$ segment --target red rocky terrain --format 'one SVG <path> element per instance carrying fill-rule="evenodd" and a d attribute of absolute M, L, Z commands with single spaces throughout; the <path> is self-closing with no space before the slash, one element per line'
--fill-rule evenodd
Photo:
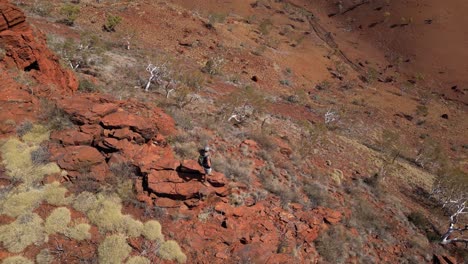
<path fill-rule="evenodd" d="M 81 12 L 75 30 L 34 15 L 28 23 L 22 10 L 5 0 L 0 1 L 0 138 L 14 137 L 18 126 L 26 121 L 46 124 L 58 121 L 45 145 L 50 155 L 48 159 L 57 164 L 62 172 L 46 176 L 39 185 L 58 181 L 68 188 L 68 195 L 78 195 L 84 191 L 117 193 L 118 181 L 131 179 L 131 196 L 124 199 L 122 212 L 142 221 L 159 220 L 165 238 L 177 241 L 190 263 L 462 263 L 453 246 L 443 247 L 428 240 L 424 234 L 444 229 L 446 217 L 438 211 L 434 221 L 423 230 L 408 222 L 409 212 L 426 210 L 415 190 L 428 191 L 433 174 L 415 165 L 412 150 L 401 154 L 393 179 L 390 175 L 384 188 L 371 190 L 372 180 L 381 156 L 368 139 L 376 137 L 377 132 L 368 130 L 370 126 L 396 128 L 410 147 L 421 143 L 420 135 L 434 131 L 434 138 L 440 141 L 443 149 L 451 149 L 450 158 L 466 159 L 463 132 L 466 127 L 464 96 L 449 92 L 446 97 L 463 103 L 454 107 L 433 99 L 429 115 L 420 124 L 412 111 L 419 103 L 419 87 L 402 97 L 393 76 L 405 79 L 392 69 L 382 72 L 380 67 L 371 89 L 368 63 L 361 61 L 365 50 L 353 51 L 346 41 L 353 36 L 336 37 L 324 28 L 339 28 L 328 14 L 335 8 L 328 3 L 310 3 L 306 1 L 287 1 L 288 7 L 266 1 L 232 1 L 223 5 L 216 1 L 173 1 L 178 4 L 140 1 L 110 4 L 80 1 Z M 263 130 L 265 123 L 270 126 L 273 147 L 268 151 L 262 138 L 230 138 L 211 128 L 205 132 L 213 137 L 209 143 L 226 155 L 225 163 L 248 160 L 252 169 L 244 182 L 216 169 L 206 185 L 202 184 L 203 169 L 194 157 L 180 158 L 173 145 L 175 140 L 189 130 L 154 102 L 159 95 L 148 93 L 126 99 L 112 93 L 78 91 L 80 78 L 105 86 L 125 81 L 117 70 L 99 73 L 93 66 L 73 71 L 47 47 L 46 34 L 60 34 L 78 39 L 76 30 L 88 30 L 103 35 L 100 20 L 108 8 L 123 16 L 122 31 L 133 32 L 136 52 L 164 51 L 187 63 L 189 68 L 202 66 L 215 55 L 223 55 L 225 59 L 224 71 L 232 73 L 229 82 L 210 76 L 202 95 L 216 102 L 237 89 L 236 83 L 245 81 L 274 98 L 264 107 L 272 114 L 257 124 Z M 47 243 L 28 246 L 25 250 L 13 253 L 0 243 L 0 260 L 19 254 L 32 260 L 44 248 L 60 250 L 51 263 L 81 263 L 78 254 L 91 263 L 97 263 L 98 248 L 111 232 L 98 232 L 98 226 L 92 225 L 89 239 L 79 243 L 59 234 L 50 237 Z M 293 129 L 292 120 L 319 126 L 330 104 L 336 109 L 343 104 L 340 113 L 349 126 L 339 122 L 324 136 L 330 136 L 322 143 L 310 146 L 302 158 L 293 155 L 315 138 Z M 124 238 L 132 256 L 145 256 L 153 263 L 167 263 L 142 236 Z M 433 75 L 436 67 L 424 67 L 425 61 L 413 46 L 400 46 L 400 53 L 416 52 L 414 70 Z M 190 13 L 194 10 L 231 13 L 221 26 Z M 269 17 L 275 38 L 251 24 Z M 385 58 L 374 45 L 368 49 L 372 62 L 382 66 Z M 6 189 L 17 184 L 0 168 L 0 186 Z M 35 211 L 43 218 L 54 209 L 53 205 L 43 203 Z M 122 57 L 114 56 L 120 66 L 137 64 L 121 51 Z M 221 106 L 207 102 L 205 118 L 213 116 Z M 380 35 L 368 31 L 359 45 L 366 46 Z M 278 187 L 265 187 L 265 175 L 275 175 Z M 320 179 L 319 190 L 309 195 L 304 187 Z M 356 14 L 349 12 L 350 18 L 366 24 L 371 21 L 361 13 Z M 72 221 L 84 221 L 85 213 L 71 209 Z M 11 224 L 15 218 L 0 214 L 0 225 Z M 320 22 L 309 14 L 314 7 L 319 8 Z M 334 202 L 313 203 L 323 195 Z M 268 47 L 245 52 L 245 46 Z M 466 80 L 461 77 L 453 85 L 466 85 Z M 194 107 L 187 111 L 199 114 L 200 108 Z M 306 98 L 304 106 L 292 103 Z M 396 7 L 389 5 L 390 12 L 397 13 Z M 156 28 L 160 34 L 146 34 Z M 109 42 L 123 39 L 114 35 Z M 450 117 L 440 117 L 451 109 Z"/>
<path fill-rule="evenodd" d="M 134 100 L 121 101 L 99 94 L 76 94 L 77 82 L 72 73 L 59 65 L 57 57 L 46 48 L 43 34 L 27 25 L 22 11 L 4 1 L 0 5 L 1 18 L 0 23 L 0 43 L 6 54 L 0 63 L 2 108 L 2 120 L 10 119 L 20 123 L 25 120 L 36 120 L 40 118 L 40 100 L 49 99 L 59 109 L 69 116 L 74 125 L 70 128 L 52 132 L 49 147 L 52 160 L 69 173 L 59 180 L 80 184 L 84 166 L 95 181 L 100 182 L 115 176 L 108 168 L 114 164 L 128 164 L 136 169 L 138 177 L 135 181 L 136 198 L 147 206 L 156 206 L 167 209 L 169 215 L 184 213 L 191 218 L 173 222 L 167 221 L 177 240 L 190 239 L 184 247 L 191 263 L 200 262 L 220 263 L 228 260 L 233 262 L 250 260 L 256 263 L 291 263 L 299 259 L 290 255 L 293 244 L 303 243 L 298 256 L 316 254 L 311 244 L 322 230 L 341 221 L 342 213 L 326 208 L 317 208 L 311 211 L 305 211 L 302 205 L 294 205 L 292 211 L 280 208 L 274 198 L 260 201 L 251 198 L 243 206 L 232 206 L 226 197 L 234 193 L 233 187 L 222 173 L 216 172 L 208 180 L 211 186 L 207 187 L 201 183 L 202 169 L 195 160 L 177 160 L 165 139 L 175 133 L 174 121 L 160 109 Z M 37 81 L 35 85 L 27 87 L 14 81 L 14 74 L 23 72 Z M 198 222 L 197 215 L 208 207 L 214 216 L 202 223 Z M 3 124 L 2 137 L 12 134 L 14 127 Z M 132 246 L 137 250 L 141 245 L 134 240 Z M 286 241 L 282 247 L 278 248 L 279 241 Z"/>

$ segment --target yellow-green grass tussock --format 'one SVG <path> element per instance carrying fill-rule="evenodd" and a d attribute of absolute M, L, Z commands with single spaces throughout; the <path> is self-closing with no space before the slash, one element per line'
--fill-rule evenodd
<path fill-rule="evenodd" d="M 18 187 L 18 188 L 11 190 L 1 202 L 0 200 L 0 213 L 13 217 L 16 217 L 20 215 L 28 212 L 32 212 L 42 201 L 43 193 L 40 189 L 34 189 L 26 190 L 22 187 Z"/>
<path fill-rule="evenodd" d="M 89 231 L 91 227 L 89 224 L 84 223 L 80 223 L 72 227 L 70 227 L 65 231 L 65 235 L 70 238 L 76 240 L 80 241 L 88 239 L 91 239 L 91 235 Z"/>
<path fill-rule="evenodd" d="M 121 263 L 127 258 L 131 251 L 131 247 L 128 244 L 125 237 L 122 235 L 117 234 L 115 235 L 111 235 L 105 238 L 105 240 L 99 245 L 98 250 L 98 258 L 100 264 L 110 264 Z"/>
<path fill-rule="evenodd" d="M 53 182 L 53 183 L 45 185 L 44 190 L 44 200 L 49 204 L 57 206 L 66 205 L 70 204 L 73 199 L 73 196 L 70 196 L 66 197 L 66 194 L 68 191 L 65 187 L 61 186 L 59 182 Z"/>
<path fill-rule="evenodd" d="M 129 260 L 125 263 L 128 264 L 149 264 L 151 263 L 150 260 L 144 257 L 140 256 L 136 256 L 129 258 Z"/>
<path fill-rule="evenodd" d="M 96 194 L 96 201 L 87 194 L 83 197 L 90 203 L 87 205 L 78 205 L 80 196 L 78 196 L 75 204 L 80 210 L 85 210 L 90 222 L 98 226 L 99 230 L 103 232 L 119 232 L 131 237 L 136 237 L 140 236 L 143 229 L 143 224 L 139 221 L 134 219 L 129 215 L 123 215 L 121 212 L 122 206 L 121 199 L 116 195 Z"/>
<path fill-rule="evenodd" d="M 36 263 L 39 264 L 50 264 L 54 259 L 54 257 L 52 253 L 47 249 L 42 249 L 36 257 Z"/>
<path fill-rule="evenodd" d="M 59 233 L 63 234 L 66 232 L 68 224 L 70 223 L 71 219 L 71 214 L 69 209 L 65 207 L 60 207 L 55 209 L 51 212 L 51 213 L 47 218 L 45 224 L 45 229 L 48 234 L 52 234 Z"/>
<path fill-rule="evenodd" d="M 187 259 L 186 255 L 182 252 L 180 247 L 176 241 L 172 240 L 167 240 L 169 241 L 166 241 L 161 245 L 159 249 L 158 254 L 162 259 L 176 261 L 179 263 L 185 263 Z"/>
<path fill-rule="evenodd" d="M 50 135 L 50 131 L 47 127 L 37 124 L 35 124 L 29 132 L 22 136 L 22 140 L 26 142 L 38 145 L 44 141 L 50 140 L 49 139 Z"/>
<path fill-rule="evenodd" d="M 22 256 L 12 256 L 7 258 L 2 261 L 2 264 L 34 264 L 34 262 Z"/>
<path fill-rule="evenodd" d="M 89 192 L 84 191 L 77 196 L 76 196 L 75 200 L 73 203 L 73 208 L 78 211 L 85 213 L 86 213 L 93 208 L 97 207 L 98 201 L 95 195 Z"/>
<path fill-rule="evenodd" d="M 0 226 L 0 241 L 7 250 L 14 253 L 18 253 L 24 250 L 28 246 L 32 244 L 38 245 L 43 243 L 47 238 L 44 231 L 43 221 L 39 215 L 30 213 L 30 214 L 21 215 L 13 222 L 7 225 Z"/>
<path fill-rule="evenodd" d="M 12 217 L 16 217 L 22 214 L 31 212 L 45 200 L 50 204 L 55 205 L 64 205 L 69 204 L 73 197 L 65 197 L 67 190 L 66 188 L 60 186 L 59 182 L 53 182 L 55 183 L 48 184 L 41 188 L 41 187 L 34 188 L 21 185 L 11 190 L 0 202 L 0 214 L 4 214 Z"/>
<path fill-rule="evenodd" d="M 161 231 L 161 226 L 159 222 L 155 220 L 149 220 L 151 221 L 147 221 L 144 225 L 143 231 L 142 233 L 144 237 L 150 240 L 164 240 L 164 237 Z"/>
<path fill-rule="evenodd" d="M 31 158 L 31 152 L 39 148 L 38 144 L 22 142 L 17 138 L 11 138 L 4 142 L 0 148 L 1 156 L 2 154 L 3 164 L 6 169 L 7 175 L 13 179 L 22 181 L 24 184 L 29 186 L 41 180 L 47 175 L 58 173 L 61 171 L 57 164 L 53 163 L 49 163 L 42 165 L 34 165 Z"/>

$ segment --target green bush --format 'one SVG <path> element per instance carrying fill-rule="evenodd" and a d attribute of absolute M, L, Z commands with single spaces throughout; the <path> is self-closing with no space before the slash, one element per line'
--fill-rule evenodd
<path fill-rule="evenodd" d="M 168 240 L 161 245 L 159 249 L 158 254 L 162 259 L 167 260 L 176 261 L 179 263 L 185 263 L 187 259 L 186 255 L 182 252 L 180 247 L 176 241 L 172 240 Z"/>
<path fill-rule="evenodd" d="M 71 219 L 71 215 L 70 210 L 64 207 L 60 207 L 55 209 L 51 212 L 51 213 L 47 218 L 45 224 L 45 229 L 48 234 L 52 234 L 59 233 L 63 234 L 66 232 L 68 224 L 70 223 Z"/>
<path fill-rule="evenodd" d="M 44 231 L 43 221 L 38 214 L 29 213 L 24 215 L 19 216 L 15 221 L 7 225 L 0 226 L 0 241 L 3 245 L 9 252 L 18 253 L 23 251 L 27 247 L 32 244 L 39 245 L 43 243 L 46 239 L 46 235 Z"/>
<path fill-rule="evenodd" d="M 110 264 L 121 263 L 127 258 L 131 251 L 131 247 L 128 244 L 125 237 L 122 235 L 111 235 L 106 237 L 104 241 L 99 245 L 98 250 L 98 258 L 100 264 Z"/>
<path fill-rule="evenodd" d="M 3 260 L 2 264 L 34 264 L 34 262 L 22 256 L 11 256 L 13 257 L 9 257 Z"/>
<path fill-rule="evenodd" d="M 115 32 L 115 30 L 116 26 L 120 24 L 122 20 L 122 19 L 120 16 L 109 14 L 107 17 L 105 24 L 103 25 L 103 29 L 108 32 Z"/>
<path fill-rule="evenodd" d="M 164 237 L 161 231 L 161 226 L 159 222 L 155 220 L 149 220 L 151 221 L 147 221 L 144 225 L 143 231 L 142 233 L 144 237 L 150 240 L 158 240 L 162 241 L 164 238 Z"/>
<path fill-rule="evenodd" d="M 80 12 L 80 7 L 75 5 L 70 4 L 66 4 L 62 6 L 60 10 L 60 13 L 65 16 L 62 20 L 58 21 L 65 24 L 69 26 L 73 26 L 76 19 L 77 19 Z"/>

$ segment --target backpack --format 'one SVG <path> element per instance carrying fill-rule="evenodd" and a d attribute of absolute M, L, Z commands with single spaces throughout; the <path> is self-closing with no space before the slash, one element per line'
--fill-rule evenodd
<path fill-rule="evenodd" d="M 206 157 L 202 154 L 201 153 L 198 159 L 198 162 L 200 166 L 204 167 L 204 164 L 206 164 L 205 158 Z"/>

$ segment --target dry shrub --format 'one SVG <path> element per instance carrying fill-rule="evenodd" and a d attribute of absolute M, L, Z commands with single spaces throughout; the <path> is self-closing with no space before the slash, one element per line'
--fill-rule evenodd
<path fill-rule="evenodd" d="M 67 231 L 67 227 L 71 220 L 71 215 L 70 210 L 64 207 L 61 207 L 54 209 L 51 213 L 47 218 L 45 224 L 45 229 L 48 234 L 52 234 L 59 233 L 63 234 Z"/>
<path fill-rule="evenodd" d="M 48 163 L 49 162 L 50 154 L 46 146 L 39 146 L 37 149 L 31 152 L 31 160 L 34 165 L 43 165 Z"/>
<path fill-rule="evenodd" d="M 233 158 L 225 158 L 220 156 L 216 156 L 216 157 L 212 159 L 213 165 L 214 170 L 222 172 L 227 178 L 242 182 L 249 184 L 251 181 L 250 177 L 252 170 L 252 165 L 251 161 L 245 160 L 240 160 Z"/>
<path fill-rule="evenodd" d="M 13 257 L 9 257 L 3 260 L 2 264 L 34 264 L 34 262 L 22 256 L 11 256 Z"/>
<path fill-rule="evenodd" d="M 144 237 L 150 240 L 161 240 L 161 242 L 164 238 L 164 237 L 161 231 L 161 226 L 159 222 L 155 220 L 149 220 L 151 221 L 147 221 L 144 225 L 144 228 L 142 233 Z"/>
<path fill-rule="evenodd" d="M 158 252 L 159 257 L 160 257 L 165 260 L 169 260 L 176 261 L 179 263 L 185 263 L 187 259 L 186 255 L 182 252 L 180 247 L 176 241 L 172 240 L 168 240 L 161 245 Z"/>
<path fill-rule="evenodd" d="M 8 225 L 0 226 L 0 242 L 2 242 L 4 248 L 6 248 L 9 252 L 18 253 L 22 251 L 27 247 L 32 244 L 39 245 L 43 243 L 46 239 L 46 235 L 44 231 L 43 221 L 38 214 L 29 213 L 24 215 L 19 216 L 16 220 Z"/>
<path fill-rule="evenodd" d="M 39 264 L 51 264 L 54 259 L 54 257 L 51 252 L 47 249 L 44 249 L 40 251 L 40 252 L 36 257 L 36 263 Z"/>
<path fill-rule="evenodd" d="M 140 256 L 136 256 L 129 258 L 129 260 L 125 263 L 128 264 L 150 264 L 151 262 L 150 260 L 144 257 Z"/>
<path fill-rule="evenodd" d="M 21 124 L 17 126 L 16 131 L 17 135 L 20 137 L 24 136 L 27 133 L 33 128 L 33 123 L 31 121 L 27 120 L 21 123 Z"/>
<path fill-rule="evenodd" d="M 326 233 L 320 235 L 315 242 L 315 246 L 317 251 L 322 258 L 326 261 L 332 263 L 344 263 L 346 257 L 345 252 L 348 252 L 345 244 L 347 239 L 346 230 L 341 226 L 333 226 L 328 229 Z"/>
<path fill-rule="evenodd" d="M 330 197 L 329 195 L 326 187 L 318 183 L 317 183 L 306 181 L 303 186 L 304 193 L 306 194 L 309 199 L 310 203 L 312 207 L 322 206 L 326 206 L 329 207 L 329 203 Z"/>
<path fill-rule="evenodd" d="M 128 163 L 115 163 L 110 166 L 110 169 L 115 176 L 116 177 L 109 177 L 106 181 L 110 187 L 110 191 L 118 194 L 120 198 L 124 201 L 130 201 L 135 200 L 135 192 L 133 186 L 133 179 L 136 178 L 136 168 L 132 165 Z"/>
<path fill-rule="evenodd" d="M 91 209 L 97 206 L 97 199 L 95 195 L 89 192 L 84 191 L 77 196 L 76 196 L 75 200 L 72 205 L 75 210 L 85 213 L 87 212 Z"/>
<path fill-rule="evenodd" d="M 76 240 L 81 241 L 87 239 L 91 239 L 91 235 L 89 232 L 89 231 L 91 227 L 90 225 L 85 223 L 80 223 L 82 224 L 77 224 L 76 226 L 68 228 L 65 232 L 65 235 L 70 238 Z"/>
<path fill-rule="evenodd" d="M 117 234 L 118 235 L 113 235 L 106 237 L 104 241 L 99 245 L 98 250 L 98 255 L 99 263 L 104 264 L 110 264 L 121 263 L 127 258 L 131 251 L 131 247 L 128 244 L 125 237 L 123 235 Z"/>

